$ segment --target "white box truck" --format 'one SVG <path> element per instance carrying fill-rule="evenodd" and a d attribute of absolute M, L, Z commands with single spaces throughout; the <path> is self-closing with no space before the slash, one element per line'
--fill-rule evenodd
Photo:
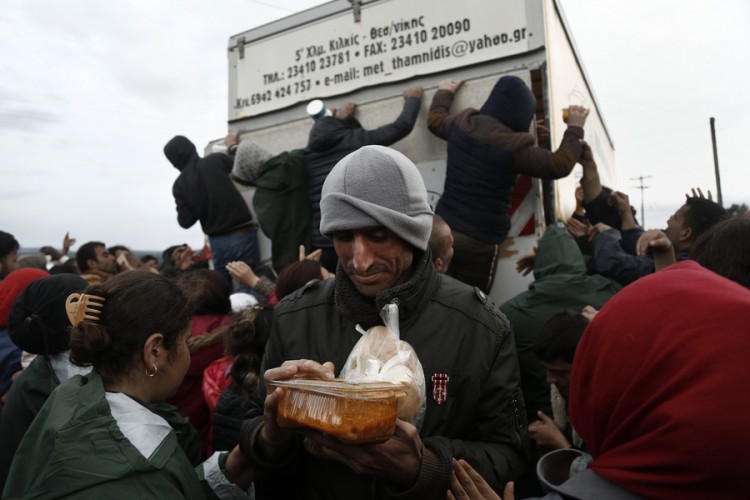
<path fill-rule="evenodd" d="M 480 108 L 499 76 L 511 74 L 524 79 L 537 96 L 537 119 L 543 119 L 550 132 L 552 150 L 558 147 L 565 128 L 561 110 L 574 103 L 591 109 L 585 128 L 585 137 L 593 150 L 604 185 L 615 184 L 614 148 L 560 6 L 555 0 L 336 0 L 230 37 L 228 49 L 228 129 L 240 132 L 274 153 L 305 147 L 313 121 L 306 113 L 307 103 L 315 98 L 337 107 L 349 100 L 358 103 L 357 117 L 366 129 L 391 122 L 401 111 L 403 87 L 420 84 L 425 90 L 420 116 L 412 134 L 392 146 L 413 160 L 422 174 L 434 207 L 444 188 L 446 144 L 427 130 L 427 113 L 438 81 L 447 78 L 467 80 L 453 103 L 453 112 L 469 106 Z M 531 276 L 521 277 L 514 269 L 518 258 L 530 251 L 546 225 L 568 217 L 575 206 L 574 191 L 581 174 L 579 165 L 569 177 L 555 181 L 519 179 L 512 208 L 512 228 L 503 250 L 491 296 L 499 304 L 526 289 Z M 261 242 L 262 256 L 270 255 L 270 242 Z"/>

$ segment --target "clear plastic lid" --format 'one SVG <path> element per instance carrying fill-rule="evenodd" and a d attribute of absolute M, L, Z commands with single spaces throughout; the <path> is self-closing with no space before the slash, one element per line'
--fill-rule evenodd
<path fill-rule="evenodd" d="M 352 399 L 368 399 L 401 397 L 405 394 L 405 390 L 399 385 L 387 382 L 369 381 L 355 382 L 338 379 L 330 380 L 308 379 L 298 378 L 296 379 L 271 381 L 269 385 L 273 387 L 280 387 L 294 389 L 305 392 L 341 397 Z"/>

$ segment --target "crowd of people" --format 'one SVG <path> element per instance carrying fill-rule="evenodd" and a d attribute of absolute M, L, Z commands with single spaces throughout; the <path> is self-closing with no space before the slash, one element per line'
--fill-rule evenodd
<path fill-rule="evenodd" d="M 463 80 L 440 80 L 429 110 L 428 129 L 447 144 L 444 194 L 432 209 L 419 168 L 391 145 L 413 131 L 423 95 L 421 86 L 403 89 L 404 107 L 394 122 L 368 131 L 357 121 L 355 103 L 314 113 L 308 145 L 273 156 L 247 136 L 227 134 L 225 151 L 199 156 L 192 141 L 178 134 L 164 146 L 164 155 L 179 172 L 173 188 L 179 226 L 200 224 L 209 244 L 197 253 L 185 243 L 171 246 L 160 255 L 136 257 L 128 247 L 92 241 L 79 245 L 66 233 L 61 247 L 48 246 L 24 256 L 16 236 L 0 230 L 0 489 L 3 498 L 375 498 L 454 499 L 571 498 L 749 498 L 750 434 L 743 410 L 750 402 L 743 379 L 750 342 L 750 215 L 732 215 L 701 192 L 693 192 L 659 231 L 639 227 L 627 195 L 601 185 L 594 156 L 583 135 L 588 109 L 571 105 L 561 143 L 553 152 L 531 133 L 537 99 L 521 78 L 502 76 L 480 109 L 450 110 Z M 393 436 L 378 443 L 349 445 L 319 431 L 282 427 L 277 414 L 286 390 L 271 383 L 299 378 L 336 380 L 364 330 L 383 324 L 382 310 L 396 305 L 400 338 L 417 353 L 426 384 L 424 417 L 412 422 L 397 419 Z M 545 230 L 534 251 L 518 260 L 518 273 L 534 275 L 528 289 L 499 305 L 488 295 L 495 281 L 500 244 L 508 237 L 511 190 L 520 174 L 551 180 L 566 177 L 577 163 L 584 169 L 572 216 Z M 271 262 L 260 261 L 258 227 L 273 239 Z M 254 200 L 245 199 L 236 184 L 256 187 Z M 299 209 L 299 218 L 281 209 Z"/>

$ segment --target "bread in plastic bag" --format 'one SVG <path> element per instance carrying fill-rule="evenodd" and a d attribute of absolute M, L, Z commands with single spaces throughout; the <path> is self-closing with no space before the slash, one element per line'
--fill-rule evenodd
<path fill-rule="evenodd" d="M 426 408 L 425 378 L 421 364 L 412 346 L 399 338 L 400 333 L 399 329 L 398 308 L 395 304 L 388 304 L 380 313 L 386 326 L 375 326 L 366 331 L 351 352 L 340 374 L 342 380 L 354 382 L 389 382 L 400 386 L 406 393 L 398 398 L 398 418 L 411 423 L 420 429 Z"/>

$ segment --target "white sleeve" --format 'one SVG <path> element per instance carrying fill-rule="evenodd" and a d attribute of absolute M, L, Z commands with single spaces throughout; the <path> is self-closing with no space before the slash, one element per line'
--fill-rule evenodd
<path fill-rule="evenodd" d="M 202 462 L 204 477 L 208 484 L 214 492 L 220 499 L 237 500 L 255 500 L 254 486 L 252 483 L 247 491 L 243 491 L 240 487 L 230 482 L 220 468 L 219 463 L 220 454 L 228 452 L 216 452 L 204 462 Z"/>

